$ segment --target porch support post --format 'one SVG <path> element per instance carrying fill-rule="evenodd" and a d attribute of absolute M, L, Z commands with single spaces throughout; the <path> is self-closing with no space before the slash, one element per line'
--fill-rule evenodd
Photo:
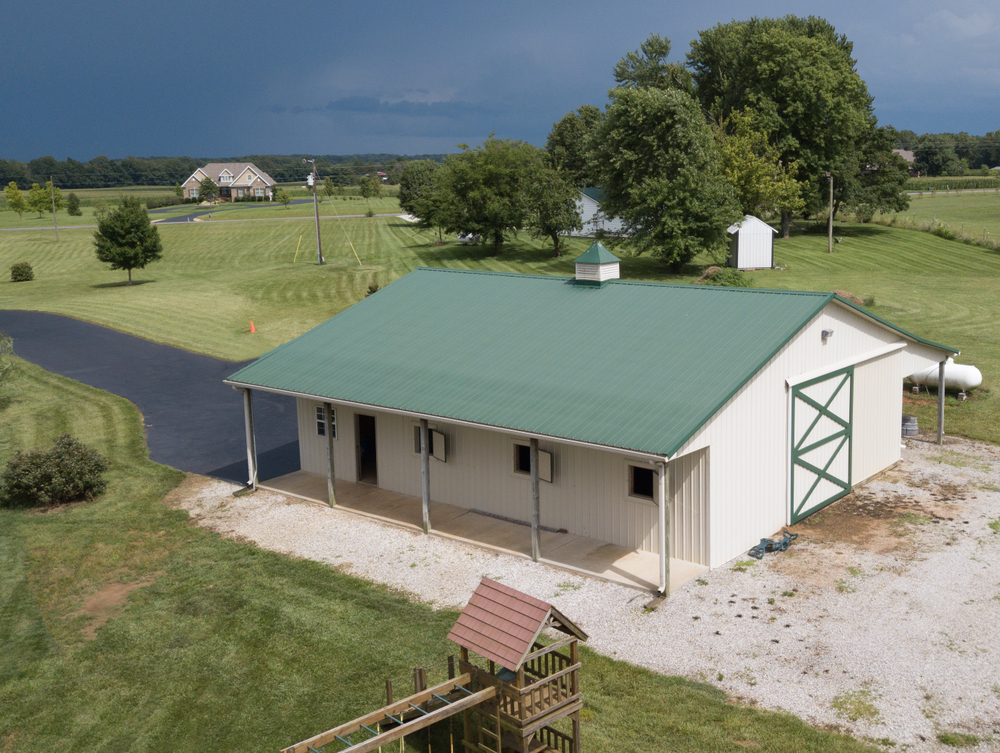
<path fill-rule="evenodd" d="M 254 430 L 252 397 L 252 389 L 243 389 L 246 436 L 248 471 L 249 477 L 247 484 L 256 490 L 258 472 Z"/>
<path fill-rule="evenodd" d="M 669 581 L 670 575 L 669 560 L 670 556 L 669 547 L 669 501 L 668 497 L 669 481 L 669 469 L 667 463 L 659 462 L 657 467 L 659 487 L 658 506 L 658 544 L 660 572 L 660 593 L 664 596 L 669 596 Z"/>
<path fill-rule="evenodd" d="M 532 506 L 531 515 L 532 549 L 532 560 L 536 562 L 541 558 L 539 529 L 540 523 L 540 500 L 538 458 L 538 441 L 536 437 L 529 439 Z"/>
<path fill-rule="evenodd" d="M 945 374 L 946 360 L 939 362 L 938 371 L 938 389 L 937 434 L 937 445 L 943 445 L 944 425 L 945 387 Z"/>
<path fill-rule="evenodd" d="M 328 458 L 328 503 L 330 507 L 335 507 L 337 503 L 335 493 L 335 468 L 333 408 L 329 402 L 324 402 L 325 429 Z"/>
<path fill-rule="evenodd" d="M 425 534 L 429 533 L 431 529 L 430 516 L 430 493 L 429 460 L 428 421 L 425 419 L 420 419 L 420 440 L 421 462 L 422 484 L 422 527 Z"/>

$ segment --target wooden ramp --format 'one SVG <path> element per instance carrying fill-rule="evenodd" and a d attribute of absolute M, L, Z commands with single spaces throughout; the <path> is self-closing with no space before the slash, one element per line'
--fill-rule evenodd
<path fill-rule="evenodd" d="M 465 673 L 456 678 L 434 686 L 282 750 L 282 753 L 310 753 L 330 743 L 338 742 L 345 746 L 340 750 L 352 753 L 366 753 L 461 712 L 495 697 L 498 689 L 491 686 L 474 693 L 465 687 L 471 680 L 471 674 Z M 365 736 L 355 743 L 351 739 L 354 735 Z M 383 724 L 393 725 L 386 731 L 380 731 Z M 439 707 L 432 711 L 426 707 L 435 705 Z"/>

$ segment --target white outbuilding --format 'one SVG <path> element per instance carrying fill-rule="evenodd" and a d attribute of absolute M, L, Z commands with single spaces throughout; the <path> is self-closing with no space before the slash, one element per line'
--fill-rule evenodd
<path fill-rule="evenodd" d="M 622 228 L 621 220 L 614 217 L 608 217 L 602 210 L 604 195 L 603 188 L 589 187 L 580 190 L 577 202 L 577 207 L 582 223 L 582 230 L 572 231 L 571 235 L 581 237 L 593 237 L 600 231 L 612 234 L 618 233 Z"/>
<path fill-rule="evenodd" d="M 760 219 L 747 214 L 743 220 L 727 228 L 730 237 L 730 253 L 727 265 L 743 270 L 774 268 L 773 258 L 774 236 L 777 231 Z"/>
<path fill-rule="evenodd" d="M 257 485 L 252 395 L 259 390 L 297 397 L 301 472 L 267 482 L 269 487 L 386 518 L 402 514 L 416 530 L 476 541 L 610 577 L 639 562 L 652 564 L 634 583 L 667 591 L 673 571 L 697 574 L 739 556 L 753 545 L 830 504 L 900 459 L 903 378 L 957 353 L 906 331 L 831 293 L 680 285 L 618 280 L 618 259 L 596 243 L 579 260 L 575 277 L 419 268 L 303 335 L 271 351 L 225 380 L 245 394 L 250 482 Z M 622 553 L 615 567 L 587 565 L 611 551 Z"/>

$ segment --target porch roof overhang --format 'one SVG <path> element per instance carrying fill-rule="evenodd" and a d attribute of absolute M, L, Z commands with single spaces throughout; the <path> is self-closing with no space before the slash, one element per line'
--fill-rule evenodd
<path fill-rule="evenodd" d="M 226 379 L 224 383 L 239 391 L 246 390 L 260 391 L 329 403 L 333 405 L 383 412 L 458 426 L 464 426 L 502 433 L 511 436 L 527 439 L 531 438 L 615 453 L 630 457 L 640 458 L 651 463 L 668 462 L 672 459 L 670 456 L 634 450 L 523 430 L 459 419 L 416 411 L 358 402 L 283 389 L 263 386 Z"/>

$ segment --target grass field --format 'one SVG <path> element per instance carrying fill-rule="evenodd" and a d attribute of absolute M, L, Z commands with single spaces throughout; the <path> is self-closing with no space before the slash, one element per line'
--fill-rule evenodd
<path fill-rule="evenodd" d="M 161 227 L 165 258 L 133 276 L 140 285 L 124 287 L 125 273 L 109 271 L 94 258 L 90 230 L 66 230 L 56 244 L 49 233 L 9 232 L 0 235 L 0 271 L 21 260 L 33 263 L 37 279 L 27 284 L 0 280 L 0 297 L 5 308 L 34 309 L 69 315 L 210 355 L 235 360 L 254 357 L 303 332 L 362 298 L 369 283 L 387 284 L 419 266 L 573 275 L 573 259 L 590 244 L 584 239 L 568 239 L 562 259 L 553 258 L 548 244 L 523 238 L 506 246 L 502 257 L 490 257 L 487 248 L 448 243 L 435 248 L 435 236 L 394 217 L 321 220 L 327 266 L 316 267 L 312 218 L 280 222 L 194 223 Z M 990 391 L 1000 371 L 1000 344 L 994 334 L 1000 326 L 1000 254 L 909 229 L 838 223 L 836 233 L 845 240 L 829 256 L 824 235 L 803 233 L 776 243 L 776 261 L 787 269 L 753 272 L 758 287 L 821 290 L 843 289 L 875 300 L 874 312 L 922 336 L 963 350 L 960 362 L 977 365 L 984 374 L 984 387 L 967 403 L 949 402 L 946 421 L 948 431 L 1000 443 L 1000 404 Z M 696 263 L 677 276 L 651 258 L 625 258 L 622 264 L 622 278 L 693 283 L 701 269 Z M 932 426 L 933 405 L 918 404 L 914 409 L 924 426 Z M 345 229 L 358 253 L 363 269 L 348 246 Z M 253 319 L 258 333 L 248 332 Z"/>
<path fill-rule="evenodd" d="M 148 461 L 140 413 L 125 400 L 20 362 L 0 394 L 0 462 L 19 449 L 46 446 L 62 431 L 79 436 L 113 460 L 107 493 L 96 501 L 45 514 L 0 510 L 0 751 L 70 750 L 115 753 L 122 751 L 273 751 L 381 705 L 384 678 L 407 676 L 412 667 L 438 663 L 456 649 L 444 639 L 456 613 L 433 610 L 321 564 L 268 552 L 249 544 L 224 539 L 188 523 L 186 515 L 160 502 L 183 474 Z M 762 712 L 736 704 L 712 686 L 651 673 L 583 650 L 582 688 L 585 695 L 583 743 L 586 750 L 733 752 L 749 748 L 782 752 L 871 750 L 850 739 L 814 729 L 788 715 Z M 437 729 L 433 751 L 448 751 L 446 727 Z M 408 739 L 406 751 L 427 751 L 424 735 Z"/>
<path fill-rule="evenodd" d="M 377 214 L 394 213 L 401 212 L 396 196 L 387 196 L 367 202 L 359 197 L 349 196 L 328 198 L 322 195 L 318 210 L 321 216 L 344 215 L 364 215 L 369 207 Z M 270 202 L 243 204 L 239 203 L 229 204 L 218 215 L 219 219 L 271 218 L 272 217 L 281 218 L 292 216 L 313 217 L 315 209 L 312 202 L 304 204 L 290 204 L 287 208 L 274 202 Z"/>
<path fill-rule="evenodd" d="M 1000 191 L 989 192 L 950 194 L 939 193 L 934 195 L 926 194 L 910 196 L 910 209 L 897 215 L 901 219 L 911 219 L 918 223 L 930 222 L 936 220 L 953 229 L 963 231 L 975 237 L 983 237 L 985 232 L 985 239 L 1000 240 Z"/>

